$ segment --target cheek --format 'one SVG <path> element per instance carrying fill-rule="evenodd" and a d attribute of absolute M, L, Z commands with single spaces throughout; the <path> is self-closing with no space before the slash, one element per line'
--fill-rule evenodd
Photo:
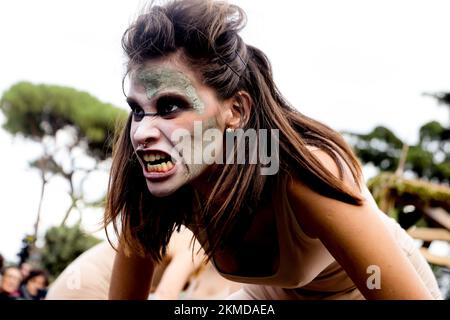
<path fill-rule="evenodd" d="M 199 90 L 198 94 L 204 105 L 204 108 L 200 111 L 195 112 L 198 118 L 203 120 L 208 119 L 212 117 L 214 117 L 218 118 L 223 110 L 221 103 L 223 103 L 217 99 L 215 93 L 211 90 Z"/>
<path fill-rule="evenodd" d="M 210 98 L 208 104 L 207 102 L 206 107 L 203 113 L 201 114 L 205 117 L 204 118 L 218 117 L 221 114 L 222 110 L 222 108 L 220 104 L 216 99 Z"/>
<path fill-rule="evenodd" d="M 186 136 L 188 133 L 191 137 L 191 140 L 201 140 L 206 130 L 213 129 L 223 131 L 220 119 L 217 118 L 217 114 L 205 114 L 200 117 L 198 116 L 191 116 L 181 119 L 177 119 L 160 127 L 161 132 L 173 143 L 178 143 L 177 139 L 174 139 L 174 137 Z"/>
<path fill-rule="evenodd" d="M 134 149 L 136 149 L 137 145 L 137 143 L 134 138 L 137 127 L 136 125 L 132 123 L 130 127 L 130 133 L 129 131 L 130 138 L 130 142 L 131 142 Z"/>
<path fill-rule="evenodd" d="M 195 128 L 193 124 L 194 121 L 201 122 L 203 127 L 205 130 L 211 128 L 216 128 L 220 129 L 224 127 L 224 121 L 221 106 L 216 102 L 210 104 L 206 107 L 204 112 L 200 114 L 196 114 L 195 118 L 191 119 L 191 129 Z"/>
<path fill-rule="evenodd" d="M 20 283 L 20 281 L 15 279 L 13 279 L 9 281 L 9 286 L 12 286 L 17 287 Z"/>
<path fill-rule="evenodd" d="M 159 129 L 163 137 L 164 136 L 173 143 L 177 143 L 177 139 L 174 139 L 175 137 L 184 136 L 188 134 L 192 135 L 194 132 L 195 124 L 203 122 L 202 117 L 199 117 L 199 115 L 193 112 L 187 112 L 175 118 L 161 123 L 160 122 Z"/>

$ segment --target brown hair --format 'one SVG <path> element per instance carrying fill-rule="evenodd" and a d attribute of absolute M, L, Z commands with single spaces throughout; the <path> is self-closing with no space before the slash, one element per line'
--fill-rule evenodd
<path fill-rule="evenodd" d="M 123 47 L 129 59 L 128 71 L 150 59 L 157 59 L 181 51 L 181 58 L 200 75 L 203 82 L 215 90 L 219 99 L 238 98 L 237 91 L 246 91 L 253 100 L 249 119 L 243 124 L 243 129 L 279 129 L 279 148 L 280 170 L 275 176 L 264 176 L 260 174 L 261 164 L 225 164 L 216 179 L 211 195 L 203 204 L 197 232 L 202 228 L 208 230 L 208 245 L 206 251 L 209 257 L 234 232 L 236 228 L 256 207 L 261 200 L 270 198 L 282 177 L 294 172 L 310 187 L 323 195 L 352 204 L 359 205 L 362 199 L 325 168 L 309 150 L 307 146 L 318 147 L 332 157 L 338 166 L 342 178 L 343 166 L 340 159 L 348 165 L 355 181 L 360 182 L 361 174 L 359 163 L 341 135 L 323 124 L 305 116 L 290 106 L 280 93 L 274 83 L 269 60 L 262 51 L 250 45 L 246 45 L 237 33 L 245 26 L 246 18 L 242 8 L 221 1 L 185 0 L 168 2 L 162 6 L 152 5 L 126 30 L 122 40 Z M 159 261 L 165 251 L 173 229 L 182 224 L 195 224 L 192 218 L 193 192 L 188 184 L 166 198 L 157 198 L 151 195 L 147 188 L 139 166 L 135 160 L 130 138 L 130 116 L 115 144 L 104 223 L 113 222 L 115 230 L 119 234 L 117 219 L 121 222 L 120 231 L 125 247 L 150 256 Z M 226 199 L 218 204 L 216 199 Z"/>
<path fill-rule="evenodd" d="M 24 279 L 22 282 L 22 285 L 26 285 L 29 281 L 36 277 L 41 276 L 43 276 L 45 280 L 44 285 L 46 287 L 49 285 L 48 272 L 42 269 L 34 269 L 30 271 L 30 273 Z"/>

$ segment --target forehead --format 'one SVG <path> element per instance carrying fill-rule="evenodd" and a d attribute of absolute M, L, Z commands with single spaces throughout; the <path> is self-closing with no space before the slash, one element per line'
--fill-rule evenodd
<path fill-rule="evenodd" d="M 42 275 L 38 275 L 34 277 L 29 281 L 39 282 L 43 282 L 45 281 L 45 277 Z"/>
<path fill-rule="evenodd" d="M 21 274 L 20 270 L 16 268 L 9 268 L 5 270 L 4 275 L 13 276 L 11 275 L 16 275 L 20 276 Z"/>
<path fill-rule="evenodd" d="M 133 67 L 130 72 L 131 87 L 136 86 L 152 87 L 171 86 L 181 87 L 186 85 L 199 86 L 201 85 L 200 76 L 197 74 L 183 63 L 175 59 L 160 59 L 156 60 L 151 60 L 147 61 L 143 64 Z"/>
<path fill-rule="evenodd" d="M 153 66 L 142 67 L 135 72 L 134 80 L 147 86 L 159 87 L 160 86 L 171 86 L 180 87 L 188 83 L 190 84 L 192 82 L 182 71 L 172 68 L 165 66 L 157 66 L 153 65 Z"/>

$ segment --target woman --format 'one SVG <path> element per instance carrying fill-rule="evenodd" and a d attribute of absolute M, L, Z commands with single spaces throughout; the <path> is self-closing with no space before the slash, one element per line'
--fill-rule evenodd
<path fill-rule="evenodd" d="M 37 269 L 32 269 L 24 279 L 21 285 L 19 290 L 20 294 L 20 298 L 26 300 L 43 300 L 46 296 L 48 284 L 48 277 L 47 273 L 43 270 Z"/>
<path fill-rule="evenodd" d="M 18 291 L 20 284 L 22 280 L 22 275 L 19 268 L 12 266 L 8 266 L 0 270 L 0 300 L 16 300 L 19 295 Z"/>
<path fill-rule="evenodd" d="M 104 224 L 113 222 L 120 239 L 110 287 L 110 299 L 146 299 L 154 267 L 164 256 L 172 231 L 183 224 L 191 229 L 220 273 L 228 279 L 245 283 L 244 287 L 229 298 L 236 299 L 425 299 L 440 298 L 438 287 L 429 267 L 405 232 L 393 221 L 380 212 L 364 185 L 360 167 L 355 156 L 339 134 L 322 124 L 301 114 L 287 103 L 274 84 L 269 61 L 259 49 L 245 44 L 238 34 L 245 24 L 245 14 L 239 7 L 222 2 L 202 1 L 173 1 L 161 6 L 152 6 L 134 22 L 124 35 L 123 46 L 128 57 L 128 71 L 130 86 L 127 98 L 131 113 L 115 145 Z M 270 141 L 251 139 L 266 132 L 270 133 Z M 243 162 L 239 152 L 249 156 Z M 263 157 L 268 151 L 271 155 L 269 161 Z"/>

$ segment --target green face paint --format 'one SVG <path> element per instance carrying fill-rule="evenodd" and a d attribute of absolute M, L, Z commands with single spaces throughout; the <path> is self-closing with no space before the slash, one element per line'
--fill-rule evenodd
<path fill-rule="evenodd" d="M 156 95 L 162 91 L 167 90 L 174 90 L 187 97 L 194 110 L 195 110 L 199 113 L 203 113 L 205 107 L 203 102 L 198 95 L 191 81 L 182 73 L 173 69 L 157 67 L 152 67 L 150 68 L 142 68 L 137 71 L 137 79 L 144 85 L 148 99 L 152 99 Z"/>

